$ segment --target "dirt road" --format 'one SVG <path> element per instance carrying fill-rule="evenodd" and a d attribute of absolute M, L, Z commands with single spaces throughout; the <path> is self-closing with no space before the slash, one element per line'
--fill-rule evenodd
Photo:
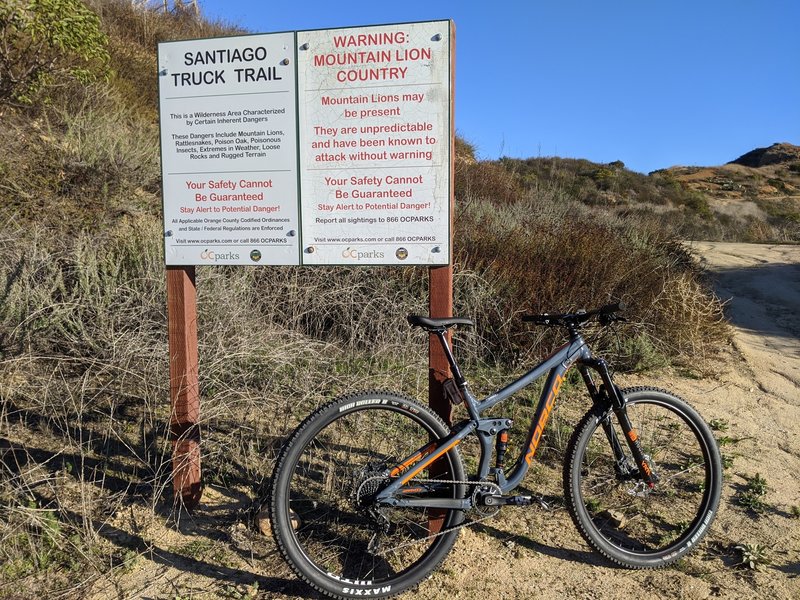
<path fill-rule="evenodd" d="M 752 369 L 755 380 L 762 391 L 792 406 L 800 405 L 800 246 L 700 242 L 693 245 L 707 270 L 713 274 L 717 293 L 721 299 L 727 301 L 726 314 L 735 327 L 734 342 Z"/>
<path fill-rule="evenodd" d="M 749 368 L 759 391 L 764 394 L 764 407 L 774 420 L 773 432 L 781 439 L 781 447 L 796 456 L 800 456 L 800 245 L 766 245 L 704 242 L 694 245 L 707 270 L 714 275 L 716 293 L 727 302 L 726 313 L 734 327 L 734 344 Z"/>

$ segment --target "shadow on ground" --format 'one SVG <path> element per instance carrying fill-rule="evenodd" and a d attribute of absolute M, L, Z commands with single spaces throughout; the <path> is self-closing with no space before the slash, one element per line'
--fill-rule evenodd
<path fill-rule="evenodd" d="M 720 299 L 728 303 L 725 308 L 726 315 L 734 325 L 759 335 L 766 335 L 779 338 L 800 339 L 800 322 L 796 317 L 797 309 L 800 305 L 800 264 L 790 263 L 766 263 L 761 265 L 737 268 L 708 268 L 716 292 Z"/>

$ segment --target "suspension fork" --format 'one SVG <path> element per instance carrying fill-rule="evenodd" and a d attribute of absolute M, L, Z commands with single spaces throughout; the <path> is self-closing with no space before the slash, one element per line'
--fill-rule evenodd
<path fill-rule="evenodd" d="M 638 434 L 628 416 L 623 396 L 619 387 L 614 384 L 605 359 L 591 359 L 581 361 L 579 369 L 597 410 L 602 417 L 601 426 L 608 440 L 615 457 L 617 474 L 623 477 L 637 475 L 651 488 L 659 480 L 651 462 L 642 449 Z M 609 418 L 609 407 L 613 412 L 619 423 L 631 454 L 636 464 L 636 471 L 632 471 L 627 459 L 623 448 Z M 591 376 L 589 368 L 594 369 L 599 374 L 603 385 L 598 389 Z"/>

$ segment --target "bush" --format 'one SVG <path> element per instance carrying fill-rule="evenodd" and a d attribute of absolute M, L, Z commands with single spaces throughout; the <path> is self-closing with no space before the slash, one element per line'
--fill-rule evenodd
<path fill-rule="evenodd" d="M 107 49 L 107 38 L 101 30 L 99 18 L 79 0 L 6 0 L 0 7 L 0 102 L 31 104 L 49 89 L 72 80 L 85 83 L 107 75 L 109 56 Z"/>
<path fill-rule="evenodd" d="M 653 216 L 635 211 L 629 218 L 604 215 L 570 199 L 558 186 L 541 186 L 511 200 L 495 198 L 457 198 L 456 243 L 456 263 L 476 274 L 490 286 L 492 311 L 484 311 L 477 324 L 486 349 L 492 350 L 480 358 L 506 360 L 529 358 L 551 348 L 558 335 L 547 337 L 523 328 L 516 316 L 524 312 L 555 312 L 594 307 L 619 299 L 630 306 L 627 316 L 637 325 L 628 329 L 620 366 L 638 369 L 664 364 L 664 358 L 703 354 L 709 342 L 725 337 L 720 305 L 699 281 L 694 262 Z M 483 172 L 474 170 L 468 176 L 483 177 Z M 601 340 L 600 350 L 613 348 Z"/>
<path fill-rule="evenodd" d="M 701 192 L 688 191 L 679 199 L 679 203 L 692 211 L 705 220 L 711 219 L 713 215 L 707 199 Z"/>

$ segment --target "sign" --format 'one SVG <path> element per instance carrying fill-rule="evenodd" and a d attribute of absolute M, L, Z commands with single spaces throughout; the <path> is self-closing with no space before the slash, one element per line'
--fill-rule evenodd
<path fill-rule="evenodd" d="M 239 264 L 299 265 L 298 198 L 296 147 L 296 92 L 293 32 L 163 43 L 159 45 L 159 75 L 166 265 Z"/>
<path fill-rule="evenodd" d="M 450 187 L 450 21 L 443 21 L 358 28 L 298 32 L 299 142 L 302 200 L 303 264 L 409 264 L 436 265 L 449 263 Z"/>
<path fill-rule="evenodd" d="M 231 265 L 446 265 L 450 263 L 452 114 L 451 21 L 428 22 L 167 42 L 158 45 L 165 250 L 166 265 L 226 264 Z"/>

